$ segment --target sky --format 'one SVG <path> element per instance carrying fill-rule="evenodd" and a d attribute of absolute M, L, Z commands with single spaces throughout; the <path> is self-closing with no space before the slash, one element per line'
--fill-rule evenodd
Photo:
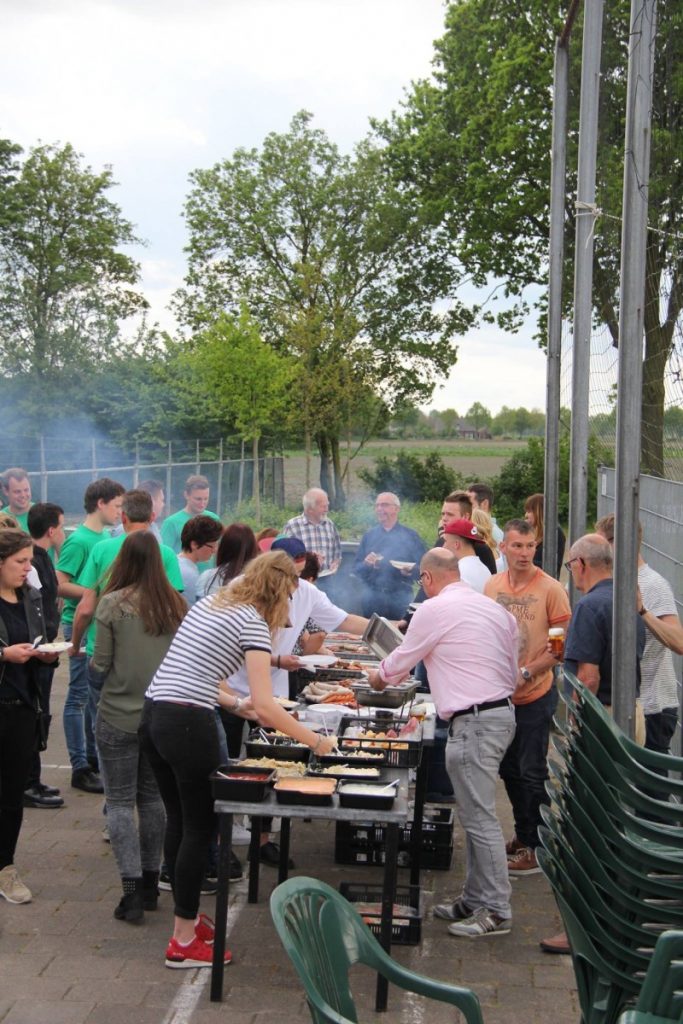
<path fill-rule="evenodd" d="M 167 302 L 184 277 L 186 232 L 182 212 L 190 172 L 229 157 L 237 147 L 258 147 L 269 132 L 284 132 L 296 111 L 307 108 L 340 149 L 347 151 L 368 132 L 370 117 L 384 117 L 397 107 L 411 81 L 429 76 L 434 42 L 443 32 L 444 0 L 163 0 L 0 0 L 0 134 L 27 148 L 37 143 L 70 142 L 94 170 L 111 164 L 118 186 L 110 194 L 147 244 L 133 252 L 142 269 L 142 289 L 152 307 L 151 319 L 167 329 L 174 327 Z M 436 389 L 428 409 L 454 407 L 462 414 L 477 400 L 496 412 L 503 405 L 545 406 L 545 358 L 532 339 L 532 324 L 525 332 L 510 337 L 487 326 L 460 339 L 458 361 L 446 383 Z"/>

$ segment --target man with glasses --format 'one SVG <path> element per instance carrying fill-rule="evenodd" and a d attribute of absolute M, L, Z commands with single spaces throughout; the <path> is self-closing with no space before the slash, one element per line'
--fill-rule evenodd
<path fill-rule="evenodd" d="M 404 526 L 398 522 L 400 503 L 398 496 L 390 492 L 378 494 L 375 504 L 375 513 L 378 521 L 377 525 L 366 532 L 361 539 L 353 570 L 354 575 L 360 579 L 364 585 L 362 601 L 364 615 L 369 616 L 375 613 L 393 620 L 399 620 L 412 599 L 414 583 L 417 579 L 419 562 L 427 548 L 416 531 Z"/>
<path fill-rule="evenodd" d="M 459 817 L 466 836 L 466 874 L 462 891 L 453 901 L 436 907 L 434 916 L 451 922 L 447 930 L 454 936 L 469 938 L 508 933 L 511 928 L 510 885 L 504 839 L 495 804 L 498 769 L 516 729 L 511 699 L 517 679 L 518 628 L 514 617 L 502 607 L 461 581 L 456 556 L 443 549 L 432 549 L 421 559 L 421 580 L 427 600 L 416 609 L 402 644 L 380 663 L 379 670 L 368 673 L 371 685 L 378 690 L 401 681 L 421 659 L 428 669 L 432 694 L 440 718 L 450 723 L 446 762 L 455 792 Z"/>

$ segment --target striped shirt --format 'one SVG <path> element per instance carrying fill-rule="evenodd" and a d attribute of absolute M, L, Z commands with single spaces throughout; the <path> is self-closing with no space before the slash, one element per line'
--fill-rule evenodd
<path fill-rule="evenodd" d="M 251 650 L 271 652 L 271 639 L 267 623 L 252 605 L 223 608 L 214 607 L 214 598 L 210 597 L 197 602 L 187 614 L 174 638 L 170 648 L 146 692 L 146 697 L 156 701 L 172 701 L 187 702 L 212 709 L 216 707 L 220 681 L 234 674 L 244 664 L 245 654 Z"/>

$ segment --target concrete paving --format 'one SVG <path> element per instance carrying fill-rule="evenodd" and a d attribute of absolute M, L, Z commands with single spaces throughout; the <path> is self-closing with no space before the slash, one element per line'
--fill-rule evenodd
<path fill-rule="evenodd" d="M 232 886 L 229 945 L 235 958 L 226 972 L 224 1004 L 209 1002 L 209 970 L 173 971 L 164 967 L 164 950 L 172 929 L 171 894 L 162 893 L 158 912 L 148 913 L 142 926 L 132 926 L 111 916 L 120 895 L 114 856 L 102 837 L 102 799 L 72 789 L 60 720 L 68 670 L 64 663 L 57 671 L 53 704 L 54 722 L 49 750 L 44 755 L 44 781 L 61 787 L 67 805 L 62 810 L 26 810 L 16 858 L 18 871 L 35 896 L 31 904 L 13 907 L 0 899 L 0 1024 L 215 1024 L 252 1024 L 310 1020 L 299 983 L 277 939 L 268 910 L 268 897 L 275 883 L 275 870 L 262 867 L 260 903 L 246 904 L 246 881 Z M 448 936 L 447 923 L 432 919 L 431 907 L 458 892 L 463 862 L 462 836 L 456 825 L 456 846 L 451 871 L 425 871 L 422 940 L 419 946 L 394 946 L 395 959 L 423 974 L 470 987 L 479 995 L 486 1024 L 573 1024 L 580 1017 L 570 957 L 542 954 L 537 941 L 559 930 L 559 916 L 545 879 L 540 875 L 513 881 L 514 931 L 506 936 L 468 940 Z M 372 881 L 381 879 L 381 869 L 334 864 L 334 826 L 324 823 L 295 823 L 292 829 L 292 851 L 297 873 L 315 875 L 336 887 L 341 880 Z M 448 1007 L 391 989 L 387 1013 L 374 1014 L 374 977 L 359 971 L 354 983 L 360 1019 L 399 1024 L 452 1022 L 456 1016 Z M 511 832 L 509 807 L 501 786 L 499 806 L 507 835 Z M 214 899 L 204 897 L 202 909 L 212 916 Z"/>

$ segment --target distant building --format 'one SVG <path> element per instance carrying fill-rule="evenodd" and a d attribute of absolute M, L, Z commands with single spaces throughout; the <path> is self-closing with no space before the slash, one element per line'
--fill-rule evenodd
<path fill-rule="evenodd" d="M 457 437 L 461 439 L 484 440 L 491 439 L 492 435 L 488 428 L 484 426 L 478 428 L 473 424 L 467 421 L 459 421 L 457 428 Z"/>

